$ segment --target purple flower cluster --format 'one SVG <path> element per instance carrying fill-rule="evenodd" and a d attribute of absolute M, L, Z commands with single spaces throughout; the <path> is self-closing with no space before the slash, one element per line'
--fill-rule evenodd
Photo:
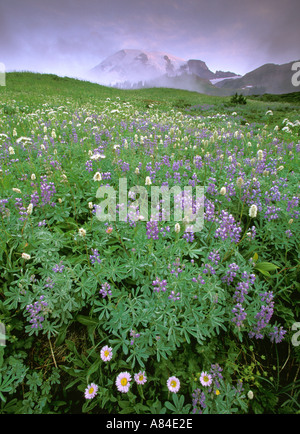
<path fill-rule="evenodd" d="M 42 177 L 42 181 L 40 185 L 41 193 L 42 206 L 44 206 L 51 203 L 51 206 L 54 206 L 55 204 L 51 202 L 53 196 L 56 192 L 55 186 L 53 182 L 48 182 L 46 177 Z"/>
<path fill-rule="evenodd" d="M 193 231 L 189 231 L 185 230 L 184 235 L 183 233 L 182 238 L 186 240 L 188 242 L 193 242 L 195 238 L 194 233 Z"/>
<path fill-rule="evenodd" d="M 163 279 L 164 280 L 159 280 L 161 279 L 157 278 L 152 282 L 153 288 L 154 286 L 153 291 L 158 292 L 163 291 L 161 292 L 165 292 L 167 288 L 167 280 Z"/>
<path fill-rule="evenodd" d="M 244 301 L 250 287 L 250 285 L 254 284 L 255 278 L 255 274 L 248 274 L 247 272 L 243 272 L 241 277 L 244 281 L 237 284 L 235 293 L 233 297 L 236 302 L 236 304 L 232 310 L 233 315 L 232 322 L 234 322 L 238 328 L 243 325 L 243 321 L 246 319 L 247 315 L 243 306 Z"/>
<path fill-rule="evenodd" d="M 53 288 L 55 284 L 51 278 L 49 277 L 47 277 L 46 281 L 45 288 L 53 289 Z"/>
<path fill-rule="evenodd" d="M 110 288 L 111 288 L 109 284 L 106 281 L 105 283 L 101 285 L 101 289 L 99 290 L 99 294 L 103 296 L 101 297 L 104 298 L 109 295 L 112 295 L 112 292 Z"/>
<path fill-rule="evenodd" d="M 254 284 L 255 279 L 255 275 L 253 274 L 248 275 L 248 273 L 243 271 L 242 275 L 242 279 L 246 280 L 242 282 L 237 283 L 236 290 L 233 297 L 238 303 L 243 303 L 245 300 L 245 295 L 248 294 L 248 289 L 249 291 L 250 284 Z"/>
<path fill-rule="evenodd" d="M 273 331 L 269 333 L 270 338 L 271 342 L 280 343 L 284 338 L 285 333 L 286 335 L 286 330 L 283 329 L 283 327 L 279 327 L 275 326 L 273 327 Z"/>
<path fill-rule="evenodd" d="M 9 203 L 8 202 L 8 199 L 0 199 L 0 214 L 4 215 L 6 214 L 8 210 L 6 209 L 5 204 Z"/>
<path fill-rule="evenodd" d="M 218 250 L 214 249 L 209 253 L 208 258 L 208 260 L 214 264 L 214 265 L 218 265 L 218 264 L 220 260 L 220 255 Z"/>
<path fill-rule="evenodd" d="M 281 210 L 280 208 L 275 206 L 276 205 L 270 205 L 272 206 L 267 206 L 266 213 L 265 211 L 264 218 L 266 218 L 269 222 L 271 221 L 279 218 L 279 214 Z"/>
<path fill-rule="evenodd" d="M 219 389 L 220 387 L 220 383 L 219 381 L 223 379 L 223 375 L 220 373 L 224 370 L 218 365 L 220 364 L 211 364 L 210 374 L 212 377 L 216 389 Z"/>
<path fill-rule="evenodd" d="M 192 281 L 196 283 L 205 284 L 205 281 L 201 275 L 199 274 L 197 278 L 193 277 L 192 280 Z"/>
<path fill-rule="evenodd" d="M 219 217 L 216 219 L 219 225 L 215 233 L 215 237 L 217 238 L 219 237 L 223 240 L 227 239 L 229 236 L 232 242 L 238 243 L 240 239 L 240 236 L 242 229 L 239 224 L 236 223 L 234 217 L 226 211 L 222 210 Z"/>
<path fill-rule="evenodd" d="M 292 199 L 288 201 L 287 206 L 287 212 L 290 213 L 290 217 L 293 218 L 299 218 L 300 212 L 299 213 L 299 197 L 295 196 L 294 195 Z M 296 210 L 292 212 L 290 212 L 293 208 L 297 208 L 298 210 Z"/>
<path fill-rule="evenodd" d="M 87 162 L 86 160 L 85 166 L 85 170 L 89 172 L 92 172 L 93 170 L 93 162 L 92 160 L 88 160 Z"/>
<path fill-rule="evenodd" d="M 38 205 L 39 201 L 39 196 L 37 192 L 38 191 L 34 191 L 31 195 L 30 204 L 31 202 L 34 207 Z"/>
<path fill-rule="evenodd" d="M 203 274 L 210 274 L 212 275 L 216 274 L 216 270 L 214 268 L 211 264 L 204 264 Z"/>
<path fill-rule="evenodd" d="M 42 324 L 44 320 L 43 312 L 44 313 L 48 305 L 46 301 L 44 301 L 44 297 L 43 295 L 33 304 L 27 305 L 26 307 L 27 313 L 28 311 L 30 315 L 30 319 L 29 322 L 32 324 L 31 327 L 36 329 L 40 329 L 43 327 Z"/>
<path fill-rule="evenodd" d="M 175 277 L 178 277 L 179 274 L 183 272 L 185 268 L 185 264 L 181 264 L 179 258 L 177 258 L 173 263 L 168 265 L 168 269 L 170 272 L 170 273 L 175 275 Z"/>
<path fill-rule="evenodd" d="M 66 266 L 64 266 L 62 261 L 60 261 L 60 263 L 55 265 L 52 269 L 55 273 L 62 273 L 65 267 Z"/>
<path fill-rule="evenodd" d="M 154 221 L 153 222 L 151 218 L 146 224 L 146 230 L 147 238 L 149 239 L 158 240 L 159 238 L 159 231 L 158 222 Z"/>
<path fill-rule="evenodd" d="M 134 344 L 134 340 L 140 337 L 140 334 L 135 332 L 136 331 L 132 330 L 130 332 L 130 337 L 132 337 L 132 341 L 131 339 L 130 345 L 133 345 Z"/>
<path fill-rule="evenodd" d="M 92 249 L 92 255 L 89 256 L 91 263 L 94 264 L 97 262 L 100 264 L 102 262 L 100 258 L 100 255 L 97 249 Z"/>
<path fill-rule="evenodd" d="M 170 293 L 170 296 L 169 294 L 168 299 L 175 301 L 180 300 L 180 294 L 178 291 L 175 295 L 175 291 L 173 289 Z"/>
<path fill-rule="evenodd" d="M 254 240 L 254 239 L 256 235 L 256 227 L 254 226 L 252 226 L 250 230 L 247 234 L 250 240 Z"/>
<path fill-rule="evenodd" d="M 268 324 L 273 314 L 274 310 L 274 303 L 273 299 L 274 297 L 273 292 L 269 292 L 261 293 L 260 295 L 262 303 L 264 303 L 261 307 L 260 311 L 256 314 L 255 318 L 257 321 L 256 325 L 254 326 L 252 331 L 249 332 L 249 337 L 251 338 L 255 337 L 257 339 L 263 339 L 264 335 L 263 337 L 262 331 Z"/>
<path fill-rule="evenodd" d="M 237 303 L 232 310 L 232 312 L 234 315 L 234 316 L 231 321 L 235 323 L 237 327 L 241 327 L 243 325 L 243 321 L 246 319 L 247 315 L 244 308 L 243 308 L 242 304 L 238 303 Z"/>
<path fill-rule="evenodd" d="M 203 391 L 199 388 L 195 389 L 192 395 L 193 400 L 192 401 L 193 410 L 192 411 L 193 414 L 202 414 L 202 409 L 206 408 L 206 404 L 205 403 L 206 397 Z"/>
<path fill-rule="evenodd" d="M 222 281 L 225 282 L 229 285 L 233 281 L 237 274 L 238 269 L 239 271 L 239 267 L 236 263 L 232 263 L 230 264 L 229 265 L 229 270 L 226 271 L 226 275 L 221 278 Z"/>
<path fill-rule="evenodd" d="M 22 216 L 18 219 L 23 222 L 26 221 L 28 216 L 26 208 L 24 207 L 22 198 L 15 198 L 15 206 L 18 210 L 20 216 Z"/>

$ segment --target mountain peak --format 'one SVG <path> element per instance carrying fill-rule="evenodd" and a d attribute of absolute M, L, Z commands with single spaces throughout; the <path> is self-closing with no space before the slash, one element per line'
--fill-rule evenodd
<path fill-rule="evenodd" d="M 179 77 L 186 80 L 187 76 L 195 76 L 196 79 L 206 80 L 209 85 L 213 80 L 218 79 L 218 80 L 235 76 L 237 74 L 219 71 L 215 73 L 210 70 L 204 61 L 195 59 L 186 60 L 168 53 L 167 52 L 153 51 L 126 48 L 118 51 L 105 59 L 90 71 L 92 78 L 101 84 L 122 85 L 129 87 L 138 83 L 153 82 L 155 80 L 164 78 L 164 82 L 170 78 Z"/>

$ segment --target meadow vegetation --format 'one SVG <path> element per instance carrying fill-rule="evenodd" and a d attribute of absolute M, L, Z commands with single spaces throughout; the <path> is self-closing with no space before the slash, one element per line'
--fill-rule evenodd
<path fill-rule="evenodd" d="M 65 77 L 22 72 L 7 74 L 6 87 L 0 87 L 0 322 L 5 332 L 0 347 L 0 414 L 79 413 L 198 414 L 207 413 L 299 413 L 299 386 L 300 338 L 295 337 L 300 316 L 299 292 L 300 109 L 299 95 L 247 97 L 247 104 L 235 105 L 230 97 L 219 97 L 172 89 L 119 90 Z M 164 202 L 160 203 L 160 220 L 134 220 L 129 211 L 127 221 L 101 222 L 97 217 L 97 189 L 104 184 L 118 189 L 119 178 L 127 178 L 128 187 L 144 186 L 150 194 L 152 186 L 204 187 L 204 228 L 196 233 L 188 232 L 189 220 L 164 219 Z M 132 211 L 136 195 L 128 194 L 126 206 Z M 191 211 L 197 205 L 191 200 Z"/>

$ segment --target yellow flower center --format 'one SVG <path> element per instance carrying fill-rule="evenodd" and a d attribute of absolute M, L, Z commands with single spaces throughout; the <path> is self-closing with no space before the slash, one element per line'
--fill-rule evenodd
<path fill-rule="evenodd" d="M 94 392 L 94 388 L 92 386 L 89 390 L 89 394 L 92 394 Z"/>
<path fill-rule="evenodd" d="M 176 382 L 174 379 L 173 382 L 172 380 L 170 384 L 172 388 L 175 388 L 176 386 Z"/>
<path fill-rule="evenodd" d="M 208 382 L 209 380 L 208 376 L 204 376 L 203 379 L 204 382 Z"/>
<path fill-rule="evenodd" d="M 121 379 L 121 384 L 122 386 L 126 386 L 128 382 L 127 377 L 126 379 L 125 377 Z"/>
<path fill-rule="evenodd" d="M 109 356 L 109 352 L 107 349 L 104 353 L 105 357 L 108 357 Z"/>
<path fill-rule="evenodd" d="M 139 377 L 139 381 L 143 381 L 144 378 L 143 375 L 140 375 Z"/>

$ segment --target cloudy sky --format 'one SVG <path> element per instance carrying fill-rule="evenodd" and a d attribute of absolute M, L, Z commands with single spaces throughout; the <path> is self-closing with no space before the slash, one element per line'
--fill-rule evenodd
<path fill-rule="evenodd" d="M 185 59 L 200 59 L 206 62 L 211 70 L 229 70 L 243 74 L 265 63 L 286 63 L 300 58 L 299 20 L 300 14 L 300 0 L 48 0 L 0 0 L 0 62 L 4 63 L 7 71 L 16 70 L 24 70 L 56 73 L 61 75 L 80 76 L 110 55 L 123 48 L 131 48 L 166 52 Z"/>

